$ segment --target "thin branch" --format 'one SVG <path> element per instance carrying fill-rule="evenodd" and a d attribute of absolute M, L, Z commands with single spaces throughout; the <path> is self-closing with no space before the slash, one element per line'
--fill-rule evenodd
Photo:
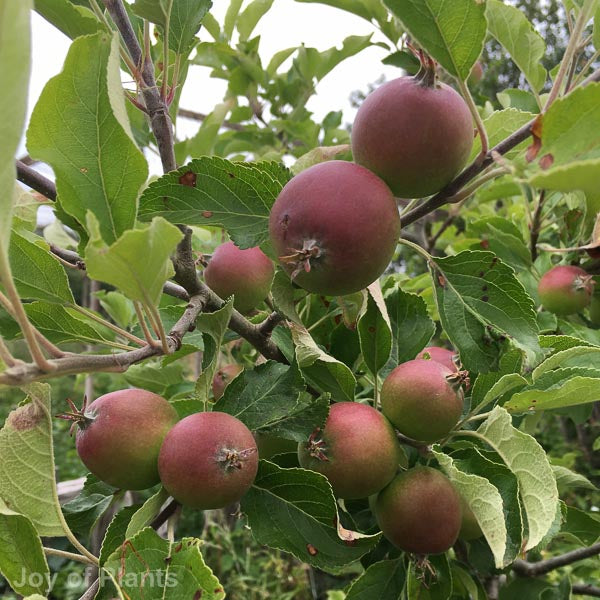
<path fill-rule="evenodd" d="M 267 318 L 258 325 L 258 328 L 262 334 L 266 336 L 270 335 L 275 328 L 286 318 L 279 313 L 275 311 L 270 314 Z"/>
<path fill-rule="evenodd" d="M 56 201 L 57 195 L 55 183 L 50 180 L 20 160 L 16 160 L 17 179 L 43 195 L 50 200 Z"/>
<path fill-rule="evenodd" d="M 524 577 L 537 577 L 548 573 L 556 569 L 590 557 L 595 556 L 600 554 L 600 542 L 589 547 L 581 548 L 572 551 L 549 559 L 536 562 L 529 562 L 524 560 L 518 559 L 511 565 L 513 571 L 517 574 Z"/>
<path fill-rule="evenodd" d="M 532 261 L 536 261 L 538 254 L 537 248 L 542 222 L 542 211 L 545 199 L 546 190 L 541 190 L 532 219 L 530 234 L 530 250 Z"/>
<path fill-rule="evenodd" d="M 85 372 L 110 371 L 124 372 L 129 366 L 151 357 L 163 354 L 162 346 L 147 346 L 126 352 L 100 355 L 73 355 L 49 361 L 53 371 L 52 376 Z M 177 322 L 167 336 L 167 343 L 171 353 L 180 348 L 182 338 L 194 323 L 197 316 L 204 307 L 204 297 L 197 296 L 190 299 L 188 306 L 182 316 Z M 50 375 L 34 364 L 24 364 L 15 366 L 0 373 L 0 384 L 19 385 L 46 378 Z"/>
<path fill-rule="evenodd" d="M 186 109 L 179 108 L 178 115 L 189 119 L 200 121 L 204 121 L 208 116 L 206 114 Z M 236 123 L 226 120 L 222 121 L 222 126 L 225 128 L 236 131 L 244 131 L 244 127 L 241 123 Z"/>
<path fill-rule="evenodd" d="M 572 593 L 578 595 L 584 595 L 586 596 L 600 598 L 600 587 L 596 587 L 590 584 L 572 584 Z"/>
<path fill-rule="evenodd" d="M 81 257 L 77 253 L 73 251 L 61 248 L 51 243 L 50 248 L 51 253 L 62 259 L 64 262 L 68 263 L 73 267 L 82 270 L 86 269 L 85 263 Z"/>
<path fill-rule="evenodd" d="M 104 3 L 124 42 L 134 63 L 140 67 L 143 84 L 141 91 L 149 118 L 152 131 L 156 140 L 164 172 L 174 171 L 177 167 L 174 151 L 173 129 L 168 107 L 163 99 L 157 86 L 154 74 L 154 67 L 149 53 L 143 53 L 122 0 L 104 0 Z"/>

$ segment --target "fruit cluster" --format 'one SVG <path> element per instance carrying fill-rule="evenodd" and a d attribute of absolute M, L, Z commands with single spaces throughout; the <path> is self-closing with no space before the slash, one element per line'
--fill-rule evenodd
<path fill-rule="evenodd" d="M 327 478 L 336 497 L 347 499 L 370 498 L 370 505 L 384 535 L 400 549 L 419 554 L 444 552 L 455 542 L 468 509 L 443 473 L 429 467 L 416 466 L 399 474 L 402 452 L 397 432 L 423 444 L 443 439 L 456 425 L 462 412 L 463 399 L 456 354 L 443 348 L 429 347 L 415 359 L 400 365 L 386 377 L 382 391 L 382 412 L 361 402 L 339 402 L 332 405 L 324 427 L 316 429 L 305 442 L 298 443 L 265 434 L 253 434 L 240 420 L 223 412 L 198 412 L 179 420 L 174 407 L 162 397 L 142 389 L 127 389 L 105 394 L 86 407 L 64 414 L 77 425 L 76 447 L 81 459 L 94 475 L 114 487 L 125 489 L 144 489 L 159 483 L 181 504 L 196 509 L 216 509 L 237 502 L 248 491 L 257 473 L 258 459 L 296 450 L 300 466 L 320 473 Z M 242 369 L 239 365 L 225 365 L 213 378 L 213 393 L 218 397 Z M 423 428 L 420 423 L 435 423 L 435 430 Z M 471 530 L 478 524 L 472 519 Z"/>

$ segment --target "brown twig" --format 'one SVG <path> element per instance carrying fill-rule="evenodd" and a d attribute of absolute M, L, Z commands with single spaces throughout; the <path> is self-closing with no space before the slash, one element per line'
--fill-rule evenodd
<path fill-rule="evenodd" d="M 577 549 L 567 553 L 544 560 L 536 562 L 530 562 L 519 559 L 515 560 L 512 566 L 512 570 L 518 575 L 525 577 L 535 577 L 546 574 L 553 570 L 596 555 L 600 554 L 600 542 L 591 546 Z"/>
<path fill-rule="evenodd" d="M 530 250 L 532 261 L 535 261 L 538 255 L 537 246 L 539 238 L 542 219 L 542 210 L 545 199 L 546 190 L 541 190 L 538 200 L 532 219 L 530 235 Z"/>
<path fill-rule="evenodd" d="M 189 119 L 200 121 L 204 121 L 208 116 L 208 115 L 187 109 L 179 108 L 178 115 Z M 241 123 L 236 123 L 226 120 L 222 121 L 222 126 L 225 128 L 236 131 L 244 131 L 245 127 Z"/>
<path fill-rule="evenodd" d="M 104 0 L 104 5 L 120 33 L 124 43 L 134 63 L 137 67 L 142 80 L 141 93 L 143 97 L 151 128 L 156 140 L 164 172 L 174 171 L 177 167 L 174 151 L 173 129 L 168 107 L 161 95 L 156 83 L 153 64 L 149 53 L 143 53 L 122 0 Z"/>
<path fill-rule="evenodd" d="M 50 180 L 20 160 L 16 160 L 17 179 L 43 195 L 50 200 L 56 201 L 57 193 L 55 184 Z"/>
<path fill-rule="evenodd" d="M 572 593 L 578 595 L 584 595 L 586 596 L 600 598 L 600 587 L 596 587 L 590 584 L 572 584 Z"/>

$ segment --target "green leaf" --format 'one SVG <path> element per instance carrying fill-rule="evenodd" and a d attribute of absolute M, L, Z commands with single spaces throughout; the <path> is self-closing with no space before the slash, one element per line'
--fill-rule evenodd
<path fill-rule="evenodd" d="M 382 295 L 380 286 L 378 282 L 369 286 L 366 310 L 359 320 L 357 325 L 361 350 L 365 364 L 375 377 L 389 359 L 392 348 L 392 332 L 390 319 L 387 312 L 387 308 Z"/>
<path fill-rule="evenodd" d="M 565 522 L 562 526 L 560 536 L 570 541 L 574 541 L 581 546 L 590 546 L 595 543 L 600 539 L 600 519 L 598 513 L 594 512 L 587 512 L 572 506 L 567 506 L 567 513 Z"/>
<path fill-rule="evenodd" d="M 513 395 L 511 399 L 503 405 L 510 413 L 520 413 L 530 411 L 539 411 L 562 408 L 590 403 L 600 400 L 600 369 L 592 369 L 585 367 L 566 367 L 543 373 L 533 383 Z"/>
<path fill-rule="evenodd" d="M 540 112 L 540 108 L 534 95 L 529 91 L 513 88 L 509 88 L 495 94 L 501 106 L 506 109 L 512 108 L 527 112 L 534 114 L 538 114 Z"/>
<path fill-rule="evenodd" d="M 378 600 L 396 600 L 400 598 L 406 581 L 406 571 L 403 559 L 397 559 L 393 560 L 386 560 L 372 564 L 368 567 L 366 571 L 353 581 L 348 590 L 345 600 L 373 600 L 375 597 Z"/>
<path fill-rule="evenodd" d="M 7 581 L 11 587 L 17 594 L 26 595 L 38 593 L 46 594 L 49 586 L 50 574 L 40 539 L 33 524 L 27 517 L 11 510 L 0 499 L 0 573 Z"/>
<path fill-rule="evenodd" d="M 147 176 L 147 163 L 134 142 L 126 114 L 119 67 L 119 40 L 117 34 L 99 33 L 76 39 L 71 46 L 61 73 L 47 83 L 33 112 L 27 134 L 27 146 L 31 155 L 51 165 L 56 175 L 57 190 L 64 210 L 82 224 L 86 222 L 86 212 L 91 211 L 98 220 L 102 237 L 109 243 L 113 242 L 125 231 L 133 227 L 136 215 L 138 193 Z"/>
<path fill-rule="evenodd" d="M 296 309 L 295 302 L 295 290 L 289 276 L 281 269 L 277 269 L 273 281 L 271 289 L 271 293 L 273 297 L 276 308 L 286 316 L 290 320 L 299 325 L 303 325 Z"/>
<path fill-rule="evenodd" d="M 42 246 L 27 239 L 16 232 L 13 231 L 9 249 L 9 259 L 14 280 L 21 297 L 25 299 L 38 299 L 53 303 L 65 304 L 74 304 L 74 300 L 64 268 L 59 261 L 55 258 Z M 40 243 L 46 245 L 40 237 Z"/>
<path fill-rule="evenodd" d="M 196 40 L 195 36 L 199 29 L 203 19 L 213 4 L 210 0 L 136 0 L 132 7 L 135 14 L 156 24 L 163 37 L 167 21 L 169 30 L 168 45 L 176 54 L 187 56 Z"/>
<path fill-rule="evenodd" d="M 600 83 L 592 83 L 583 87 L 578 87 L 566 96 L 555 101 L 543 117 L 542 126 L 541 146 L 536 160 L 530 168 L 529 182 L 537 187 L 562 191 L 583 190 L 592 196 L 597 195 L 597 176 L 600 165 L 600 139 L 595 133 L 600 127 Z"/>
<path fill-rule="evenodd" d="M 163 505 L 169 497 L 169 493 L 162 487 L 146 501 L 133 515 L 127 527 L 125 537 L 130 538 L 146 527 L 150 525 L 159 512 Z"/>
<path fill-rule="evenodd" d="M 505 218 L 493 216 L 476 220 L 468 225 L 466 233 L 467 237 L 477 238 L 482 242 L 504 262 L 516 269 L 528 270 L 531 266 L 531 254 L 523 239 L 522 235 L 517 226 Z"/>
<path fill-rule="evenodd" d="M 484 125 L 488 134 L 489 147 L 493 148 L 507 137 L 526 123 L 532 120 L 536 115 L 530 112 L 526 112 L 512 108 L 506 108 L 508 109 L 496 111 L 484 120 Z M 512 159 L 529 145 L 529 140 L 527 139 L 516 146 L 504 155 Z M 476 136 L 468 163 L 472 162 L 480 153 L 481 149 L 481 143 L 478 135 Z"/>
<path fill-rule="evenodd" d="M 342 567 L 355 561 L 377 544 L 382 534 L 366 536 L 345 530 L 338 531 L 335 524 L 339 523 L 334 496 L 325 477 L 315 472 L 297 468 L 283 469 L 272 463 L 261 459 L 257 476 L 252 487 L 241 500 L 241 511 L 247 515 L 249 524 L 258 543 L 267 545 L 290 553 L 300 560 L 327 571 L 336 572 Z"/>
<path fill-rule="evenodd" d="M 7 251 L 10 238 L 13 203 L 16 175 L 14 160 L 20 142 L 26 116 L 28 87 L 30 70 L 30 20 L 31 0 L 15 2 L 11 0 L 0 0 L 0 86 L 3 91 L 0 97 L 0 113 L 2 117 L 0 124 L 0 195 L 0 253 Z"/>
<path fill-rule="evenodd" d="M 488 543 L 494 557 L 496 567 L 502 569 L 505 565 L 504 560 L 506 549 L 507 531 L 504 519 L 503 500 L 497 488 L 486 478 L 461 471 L 455 464 L 452 458 L 438 451 L 433 451 L 434 456 L 454 486 L 471 509 Z"/>
<path fill-rule="evenodd" d="M 60 343 L 78 341 L 93 345 L 100 343 L 112 345 L 113 334 L 110 330 L 106 330 L 97 325 L 94 321 L 82 316 L 73 310 L 57 304 L 37 301 L 25 304 L 25 311 L 32 324 L 54 343 Z"/>
<path fill-rule="evenodd" d="M 185 146 L 186 156 L 198 157 L 204 155 L 209 155 L 213 153 L 213 149 L 218 137 L 219 131 L 227 115 L 231 110 L 233 106 L 233 99 L 216 105 L 212 112 L 207 115 L 203 120 L 198 132 L 191 138 L 185 141 Z"/>
<path fill-rule="evenodd" d="M 273 4 L 273 0 L 252 0 L 238 16 L 237 21 L 237 29 L 240 37 L 240 41 L 247 41 L 260 20 L 269 10 Z"/>
<path fill-rule="evenodd" d="M 522 505 L 527 518 L 528 530 L 528 538 L 524 549 L 527 550 L 536 546 L 542 539 L 554 522 L 558 500 L 558 491 L 554 475 L 544 450 L 534 438 L 518 430 L 512 426 L 510 414 L 503 407 L 496 407 L 476 432 L 498 453 L 509 468 L 515 475 L 519 483 Z"/>
<path fill-rule="evenodd" d="M 181 363 L 175 363 L 165 366 L 155 363 L 143 363 L 145 364 L 134 365 L 128 369 L 124 376 L 126 381 L 132 386 L 148 390 L 166 397 L 168 388 L 181 382 L 183 376 Z"/>
<path fill-rule="evenodd" d="M 490 252 L 480 251 L 465 251 L 453 256 L 437 259 L 432 267 L 438 308 L 442 325 L 449 338 L 458 349 L 465 368 L 477 372 L 487 372 L 497 368 L 503 338 L 507 338 L 520 349 L 532 352 L 538 349 L 538 328 L 534 303 L 516 277 L 514 271 Z"/>
<path fill-rule="evenodd" d="M 139 219 L 146 221 L 160 215 L 172 223 L 185 223 L 189 225 L 219 225 L 225 228 L 235 243 L 243 249 L 259 245 L 268 240 L 268 221 L 271 207 L 283 187 L 290 177 L 289 171 L 283 166 L 274 162 L 251 163 L 233 162 L 215 157 L 204 157 L 195 160 L 176 171 L 162 176 L 147 187 L 140 200 Z"/>
<path fill-rule="evenodd" d="M 286 431 L 286 421 L 293 420 L 295 425 L 292 438 L 302 442 L 316 427 L 323 424 L 328 412 L 328 406 L 322 402 L 315 405 L 320 408 L 314 413 L 315 401 L 309 396 L 302 394 L 305 388 L 303 380 L 296 366 L 283 365 L 272 360 L 251 370 L 245 370 L 228 385 L 222 398 L 218 400 L 214 407 L 215 410 L 228 413 L 238 418 L 252 431 L 269 430 L 275 428 L 279 431 Z"/>
<path fill-rule="evenodd" d="M 296 358 L 301 371 L 307 381 L 323 392 L 329 392 L 335 401 L 353 401 L 356 382 L 351 370 L 343 363 L 324 352 L 316 343 L 310 334 L 304 327 L 291 323 L 290 328 L 295 346 Z"/>
<path fill-rule="evenodd" d="M 384 3 L 403 24 L 417 42 L 453 76 L 457 76 L 464 81 L 468 78 L 473 65 L 481 54 L 486 33 L 485 3 L 478 0 L 455 0 L 449 3 L 444 0 L 384 0 Z"/>
<path fill-rule="evenodd" d="M 534 381 L 544 374 L 554 369 L 568 367 L 588 367 L 594 369 L 600 369 L 600 347 L 591 346 L 575 338 L 569 338 L 579 343 L 563 350 L 557 351 L 537 366 L 532 373 L 532 377 Z M 543 339 L 550 336 L 544 336 Z"/>
<path fill-rule="evenodd" d="M 151 528 L 146 528 L 129 540 L 113 553 L 102 567 L 110 576 L 114 582 L 130 600 L 157 600 L 168 597 L 176 588 L 178 597 L 191 599 L 195 596 L 204 600 L 221 600 L 226 597 L 223 588 L 209 567 L 205 564 L 200 551 L 201 540 L 194 538 L 184 538 L 180 541 L 171 542 L 163 539 Z"/>
<path fill-rule="evenodd" d="M 547 74 L 541 62 L 546 50 L 544 39 L 535 30 L 522 11 L 515 7 L 498 0 L 488 0 L 486 4 L 486 14 L 488 21 L 488 29 L 490 33 L 507 51 L 512 59 L 525 76 L 531 87 L 536 92 L 540 92 L 546 80 Z"/>
<path fill-rule="evenodd" d="M 500 359 L 499 370 L 488 373 L 478 374 L 473 386 L 471 396 L 471 407 L 483 408 L 487 402 L 485 402 L 487 395 L 490 391 L 505 375 L 520 374 L 522 368 L 523 356 L 521 352 L 517 350 L 513 350 L 502 355 Z M 527 385 L 527 380 L 523 379 L 523 384 Z"/>
<path fill-rule="evenodd" d="M 201 403 L 205 403 L 209 399 L 211 392 L 212 381 L 217 369 L 217 365 L 219 354 L 219 350 L 228 327 L 233 309 L 233 300 L 231 299 L 220 309 L 212 313 L 200 313 L 196 321 L 196 329 L 205 333 L 205 346 L 203 358 L 202 372 L 198 378 L 195 387 L 194 400 Z M 205 405 L 199 404 L 198 408 Z"/>
<path fill-rule="evenodd" d="M 121 293 L 114 291 L 101 290 L 94 293 L 98 300 L 101 306 L 115 323 L 126 330 L 131 324 L 135 317 L 135 309 L 133 303 Z"/>
<path fill-rule="evenodd" d="M 419 296 L 405 292 L 398 288 L 384 298 L 392 326 L 392 348 L 389 368 L 394 368 L 399 364 L 414 359 L 419 352 L 425 347 L 435 332 L 435 325 L 428 315 L 425 301 Z"/>
<path fill-rule="evenodd" d="M 130 299 L 140 301 L 143 305 L 158 306 L 164 284 L 174 273 L 170 257 L 182 236 L 181 230 L 161 218 L 156 218 L 146 227 L 125 232 L 119 239 L 110 246 L 106 245 L 100 236 L 98 224 L 93 216 L 88 212 L 88 228 L 90 232 L 90 241 L 86 247 L 85 258 L 88 275 L 92 278 L 115 286 Z"/>
<path fill-rule="evenodd" d="M 112 487 L 96 478 L 95 475 L 88 475 L 81 491 L 75 498 L 63 505 L 63 512 L 70 527 L 73 531 L 86 535 L 89 534 L 100 518 L 112 503 L 117 489 Z"/>
<path fill-rule="evenodd" d="M 122 508 L 112 519 L 106 531 L 101 547 L 99 559 L 100 566 L 104 565 L 106 561 L 113 552 L 119 548 L 126 538 L 126 531 L 129 523 L 132 517 L 140 507 L 140 505 L 135 505 Z"/>
<path fill-rule="evenodd" d="M 586 489 L 596 491 L 598 488 L 588 479 L 584 475 L 575 472 L 561 465 L 552 465 L 552 469 L 556 478 L 559 493 L 562 494 L 573 489 Z"/>
<path fill-rule="evenodd" d="M 453 452 L 452 457 L 457 468 L 466 473 L 470 473 L 487 479 L 498 491 L 502 499 L 503 513 L 503 519 L 506 529 L 506 549 L 503 559 L 503 564 L 510 564 L 522 551 L 523 526 L 520 505 L 518 480 L 495 451 L 472 447 Z"/>
<path fill-rule="evenodd" d="M 26 387 L 27 398 L 22 405 L 9 414 L 0 433 L 0 497 L 10 509 L 20 513 L 29 518 L 41 536 L 51 537 L 64 535 L 63 522 L 56 489 L 54 457 L 52 439 L 52 421 L 50 399 L 50 386 L 46 384 L 34 383 Z"/>
<path fill-rule="evenodd" d="M 35 0 L 34 5 L 35 11 L 69 38 L 74 39 L 81 36 L 95 33 L 103 27 L 94 14 L 89 8 L 72 3 L 70 0 Z"/>

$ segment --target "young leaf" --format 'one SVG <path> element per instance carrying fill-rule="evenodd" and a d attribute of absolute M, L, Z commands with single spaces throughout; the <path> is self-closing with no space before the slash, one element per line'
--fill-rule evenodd
<path fill-rule="evenodd" d="M 496 567 L 502 569 L 505 565 L 504 560 L 506 549 L 507 532 L 504 520 L 503 500 L 497 488 L 486 478 L 461 471 L 455 464 L 452 458 L 440 452 L 434 451 L 433 454 L 448 477 L 472 511 L 485 537 L 494 556 Z"/>
<path fill-rule="evenodd" d="M 196 328 L 200 331 L 205 333 L 205 338 L 202 371 L 196 382 L 194 400 L 204 403 L 210 397 L 212 381 L 217 369 L 217 361 L 220 347 L 227 329 L 233 308 L 233 300 L 230 299 L 221 309 L 212 313 L 201 313 L 196 320 Z"/>
<path fill-rule="evenodd" d="M 72 44 L 61 73 L 47 83 L 33 112 L 27 134 L 27 146 L 31 155 L 50 164 L 55 172 L 57 189 L 64 210 L 82 224 L 86 223 L 86 212 L 91 211 L 97 219 L 102 237 L 110 244 L 118 239 L 123 232 L 133 227 L 136 215 L 138 193 L 147 176 L 148 170 L 146 161 L 134 142 L 126 114 L 119 69 L 119 41 L 116 34 L 99 33 L 78 38 Z"/>
<path fill-rule="evenodd" d="M 478 372 L 486 372 L 496 369 L 502 346 L 501 341 L 506 337 L 518 347 L 529 352 L 538 350 L 538 328 L 533 301 L 515 276 L 514 271 L 490 252 L 480 251 L 465 251 L 453 256 L 436 259 L 432 266 L 439 314 L 444 329 L 453 343 L 459 350 L 465 368 Z"/>
<path fill-rule="evenodd" d="M 266 14 L 273 4 L 273 0 L 253 0 L 238 16 L 236 25 L 240 37 L 240 41 L 247 41 L 261 18 Z"/>
<path fill-rule="evenodd" d="M 476 245 L 484 246 L 494 253 L 504 262 L 517 270 L 527 270 L 531 268 L 531 254 L 523 239 L 521 232 L 514 224 L 505 218 L 493 216 L 476 220 L 468 225 L 466 236 L 480 240 Z"/>
<path fill-rule="evenodd" d="M 308 382 L 324 392 L 329 392 L 335 401 L 353 401 L 356 382 L 351 370 L 343 363 L 324 352 L 316 343 L 308 331 L 304 327 L 291 323 L 290 328 L 295 346 L 296 358 L 302 373 Z"/>
<path fill-rule="evenodd" d="M 224 394 L 215 404 L 214 410 L 228 413 L 238 418 L 250 429 L 254 431 L 276 424 L 282 424 L 286 417 L 294 413 L 300 403 L 300 394 L 305 388 L 303 380 L 297 367 L 270 361 L 251 370 L 245 370 L 226 387 Z M 307 426 L 307 435 L 318 425 L 310 422 Z"/>
<path fill-rule="evenodd" d="M 18 512 L 29 518 L 41 536 L 51 537 L 64 535 L 63 521 L 56 489 L 54 457 L 53 452 L 50 395 L 50 386 L 46 384 L 34 383 L 24 388 L 28 395 L 24 403 L 9 414 L 0 433 L 0 497 L 10 509 Z"/>
<path fill-rule="evenodd" d="M 158 305 L 165 281 L 174 274 L 170 256 L 182 236 L 179 229 L 161 218 L 155 218 L 146 228 L 127 231 L 115 242 L 109 248 L 100 236 L 98 223 L 92 214 L 88 212 L 88 229 L 90 233 L 90 240 L 86 248 L 85 256 L 88 275 L 92 278 L 114 285 L 130 299 L 139 301 L 146 305 Z"/>
<path fill-rule="evenodd" d="M 562 191 L 583 190 L 593 196 L 597 194 L 598 172 L 600 168 L 600 138 L 596 133 L 600 127 L 600 83 L 592 83 L 584 87 L 576 88 L 568 95 L 555 101 L 543 117 L 542 124 L 541 147 L 537 155 L 537 160 L 532 164 L 529 182 L 536 187 Z"/>
<path fill-rule="evenodd" d="M 133 515 L 127 527 L 125 537 L 130 538 L 146 527 L 150 525 L 159 512 L 163 505 L 169 497 L 168 492 L 161 486 L 159 490 L 148 499 Z"/>
<path fill-rule="evenodd" d="M 126 531 L 129 523 L 132 517 L 142 505 L 138 504 L 122 508 L 112 519 L 106 531 L 101 547 L 99 559 L 100 566 L 102 566 L 113 552 L 119 548 L 126 538 Z"/>
<path fill-rule="evenodd" d="M 425 347 L 435 332 L 435 326 L 427 312 L 427 307 L 423 299 L 417 295 L 404 292 L 398 288 L 384 298 L 392 327 L 392 348 L 389 367 L 393 368 L 403 362 L 414 359 L 419 352 Z"/>
<path fill-rule="evenodd" d="M 525 76 L 531 87 L 535 92 L 539 92 L 544 85 L 547 75 L 545 68 L 540 63 L 545 53 L 546 47 L 543 37 L 535 30 L 522 11 L 515 7 L 498 0 L 488 0 L 486 4 L 486 14 L 488 21 L 488 29 L 490 33 L 507 51 L 512 59 Z"/>
<path fill-rule="evenodd" d="M 297 468 L 283 469 L 270 462 L 262 460 L 253 486 L 241 500 L 241 510 L 246 514 L 254 536 L 258 542 L 290 553 L 302 561 L 334 573 L 359 558 L 375 546 L 382 534 L 367 536 L 336 528 L 338 518 L 335 501 L 330 486 L 325 477 L 315 472 Z"/>
<path fill-rule="evenodd" d="M 132 7 L 135 14 L 156 24 L 163 35 L 168 21 L 169 30 L 168 45 L 176 54 L 187 56 L 195 40 L 195 36 L 199 29 L 203 19 L 212 6 L 211 0 L 174 0 L 170 2 L 151 0 L 136 0 Z M 170 4 L 170 11 L 167 9 Z"/>
<path fill-rule="evenodd" d="M 26 115 L 28 86 L 30 69 L 30 22 L 31 0 L 18 1 L 3 0 L 0 5 L 0 86 L 3 91 L 0 97 L 0 113 L 2 117 L 0 124 L 0 190 L 0 253 L 7 251 L 10 238 L 14 187 L 16 176 L 14 160 L 21 137 Z"/>
<path fill-rule="evenodd" d="M 562 494 L 573 489 L 578 489 L 578 488 L 596 491 L 598 488 L 588 479 L 584 476 L 560 465 L 552 465 L 552 469 L 556 478 L 559 494 Z"/>
<path fill-rule="evenodd" d="M 555 478 L 545 452 L 534 438 L 518 430 L 512 426 L 510 414 L 503 407 L 496 407 L 477 431 L 478 436 L 482 437 L 500 456 L 519 481 L 521 501 L 527 518 L 528 530 L 528 537 L 525 550 L 535 547 L 549 530 L 554 522 L 558 500 L 558 492 Z"/>
<path fill-rule="evenodd" d="M 202 157 L 175 171 L 162 176 L 147 187 L 140 200 L 139 218 L 145 222 L 159 215 L 173 223 L 185 223 L 189 225 L 220 225 L 226 229 L 234 242 L 243 249 L 259 245 L 267 240 L 270 209 L 282 188 L 291 176 L 284 166 L 272 162 L 252 163 L 232 162 L 218 157 Z"/>
<path fill-rule="evenodd" d="M 389 359 L 392 347 L 392 331 L 386 305 L 383 299 L 380 287 L 378 283 L 369 286 L 366 310 L 359 319 L 357 328 L 359 335 L 361 351 L 366 365 L 375 377 Z"/>
<path fill-rule="evenodd" d="M 396 600 L 400 598 L 406 582 L 406 571 L 403 558 L 392 560 L 386 560 L 372 564 L 368 567 L 366 571 L 353 581 L 348 590 L 345 600 L 371 600 L 376 597 L 379 600 Z"/>
<path fill-rule="evenodd" d="M 35 11 L 69 38 L 74 39 L 80 36 L 93 34 L 103 27 L 100 22 L 94 14 L 88 7 L 75 4 L 69 0 L 35 0 L 34 5 Z"/>
<path fill-rule="evenodd" d="M 31 522 L 27 517 L 11 510 L 0 500 L 0 573 L 17 594 L 24 595 L 39 593 L 46 594 L 49 586 L 50 574 L 39 535 Z"/>
<path fill-rule="evenodd" d="M 135 309 L 133 303 L 121 293 L 114 291 L 101 290 L 94 293 L 98 300 L 101 306 L 115 323 L 124 329 L 128 329 L 135 317 Z"/>
<path fill-rule="evenodd" d="M 485 3 L 477 0 L 455 0 L 450 3 L 443 0 L 384 0 L 384 3 L 402 23 L 422 48 L 443 66 L 449 74 L 464 80 L 468 78 L 473 65 L 481 53 L 486 33 Z"/>
<path fill-rule="evenodd" d="M 9 259 L 14 280 L 21 298 L 44 300 L 48 302 L 62 304 L 71 304 L 75 303 L 64 268 L 59 261 L 40 245 L 36 244 L 17 233 L 13 231 L 9 249 Z M 44 243 L 40 237 L 40 243 Z"/>
<path fill-rule="evenodd" d="M 200 551 L 201 540 L 194 538 L 184 538 L 180 541 L 168 541 L 162 538 L 152 528 L 146 528 L 124 543 L 110 556 L 103 567 L 123 595 L 132 600 L 148 600 L 148 590 L 152 591 L 152 598 L 167 598 L 176 588 L 178 597 L 191 599 L 195 597 L 205 600 L 221 600 L 226 597 L 223 588 L 209 567 L 205 564 Z"/>
<path fill-rule="evenodd" d="M 63 512 L 70 528 L 75 532 L 87 535 L 95 525 L 114 500 L 114 495 L 117 489 L 99 480 L 94 475 L 88 474 L 82 490 L 75 498 L 63 505 Z"/>

